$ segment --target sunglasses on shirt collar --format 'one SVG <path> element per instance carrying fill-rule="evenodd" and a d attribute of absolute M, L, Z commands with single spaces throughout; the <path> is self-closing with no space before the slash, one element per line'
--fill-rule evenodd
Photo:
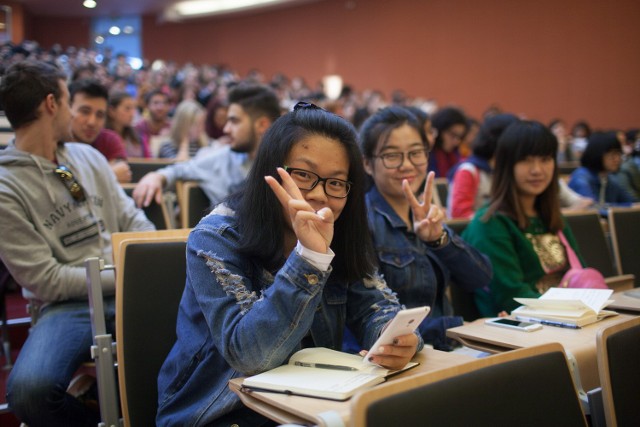
<path fill-rule="evenodd" d="M 64 184 L 72 196 L 75 201 L 81 202 L 86 200 L 85 192 L 82 187 L 76 179 L 72 171 L 65 165 L 58 165 L 54 171 L 58 176 Z"/>

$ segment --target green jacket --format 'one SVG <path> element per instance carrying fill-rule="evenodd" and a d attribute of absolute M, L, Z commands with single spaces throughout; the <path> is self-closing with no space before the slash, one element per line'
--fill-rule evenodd
<path fill-rule="evenodd" d="M 535 235 L 548 233 L 539 218 L 531 218 L 529 227 L 523 231 L 519 229 L 515 221 L 505 215 L 497 213 L 484 223 L 481 219 L 486 211 L 485 207 L 477 211 L 473 219 L 463 232 L 462 237 L 470 244 L 489 257 L 493 267 L 493 278 L 489 285 L 489 289 L 485 288 L 476 291 L 475 300 L 481 315 L 487 317 L 495 317 L 502 310 L 510 312 L 520 305 L 512 299 L 516 297 L 535 298 L 541 296 L 535 285 L 545 274 L 538 257 L 530 241 L 526 238 L 525 233 L 530 233 Z M 564 233 L 568 241 L 584 265 L 574 237 L 565 221 Z"/>

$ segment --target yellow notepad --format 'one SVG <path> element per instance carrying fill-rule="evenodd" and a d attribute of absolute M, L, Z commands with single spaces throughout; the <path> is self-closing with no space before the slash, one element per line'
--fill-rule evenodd
<path fill-rule="evenodd" d="M 359 391 L 385 381 L 386 377 L 418 365 L 416 362 L 410 362 L 400 371 L 391 371 L 381 367 L 364 362 L 362 356 L 337 351 L 321 347 L 301 349 L 292 356 L 287 364 L 262 373 L 244 379 L 243 386 L 252 389 L 262 390 L 337 400 L 346 400 Z"/>

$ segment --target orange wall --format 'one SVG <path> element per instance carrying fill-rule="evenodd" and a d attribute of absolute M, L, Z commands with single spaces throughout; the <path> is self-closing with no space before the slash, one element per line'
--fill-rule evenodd
<path fill-rule="evenodd" d="M 357 90 L 376 87 L 388 94 L 399 87 L 413 97 L 435 98 L 440 105 L 455 103 L 477 118 L 491 103 L 497 103 L 506 110 L 545 122 L 560 116 L 570 124 L 577 119 L 585 119 L 597 127 L 640 127 L 640 2 L 636 0 L 540 0 L 533 2 L 506 0 L 399 0 L 322 0 L 299 6 L 254 14 L 192 20 L 185 23 L 162 23 L 156 17 L 146 16 L 143 22 L 143 50 L 146 57 L 198 63 L 224 63 L 243 73 L 255 66 L 268 76 L 281 71 L 290 76 L 300 75 L 313 85 L 325 74 L 338 73 Z M 39 27 L 36 40 L 60 41 L 64 34 L 54 21 L 46 28 L 44 20 L 37 20 Z M 69 43 L 86 44 L 87 36 L 74 33 Z M 356 4 L 350 10 L 346 4 Z"/>
<path fill-rule="evenodd" d="M 91 22 L 90 18 L 43 17 L 29 14 L 29 27 L 25 30 L 26 38 L 39 42 L 44 48 L 48 48 L 57 43 L 64 47 L 70 46 L 83 47 L 89 47 L 90 41 Z"/>

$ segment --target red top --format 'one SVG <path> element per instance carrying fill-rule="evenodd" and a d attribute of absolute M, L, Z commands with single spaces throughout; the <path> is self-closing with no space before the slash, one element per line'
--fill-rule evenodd
<path fill-rule="evenodd" d="M 127 159 L 127 155 L 124 143 L 121 137 L 115 132 L 108 129 L 103 129 L 99 134 L 95 141 L 91 145 L 103 154 L 108 161 L 114 160 Z"/>

